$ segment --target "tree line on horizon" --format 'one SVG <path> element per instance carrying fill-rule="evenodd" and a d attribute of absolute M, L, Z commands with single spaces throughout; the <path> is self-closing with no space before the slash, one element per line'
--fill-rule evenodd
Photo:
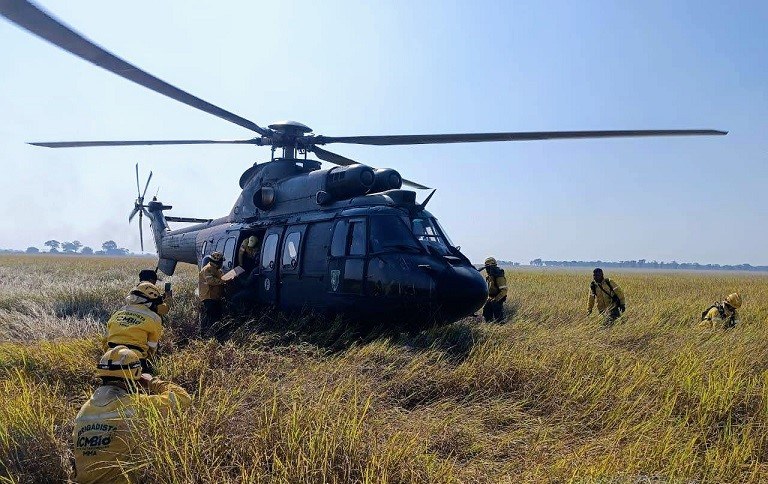
<path fill-rule="evenodd" d="M 115 241 L 111 240 L 105 241 L 101 246 L 101 250 L 95 250 L 88 246 L 84 246 L 79 240 L 60 242 L 54 239 L 46 241 L 43 245 L 49 250 L 42 250 L 31 245 L 25 251 L 9 249 L 0 250 L 0 253 L 10 253 L 47 254 L 45 253 L 58 254 L 89 255 L 128 255 L 132 253 L 127 249 L 119 246 Z"/>
<path fill-rule="evenodd" d="M 530 266 L 541 267 L 576 267 L 593 268 L 597 267 L 606 268 L 628 268 L 651 269 L 694 270 L 719 270 L 742 271 L 768 271 L 768 266 L 753 266 L 750 264 L 726 265 L 716 264 L 701 264 L 696 262 L 690 263 L 679 263 L 675 261 L 669 262 L 648 261 L 644 259 L 636 260 L 612 262 L 608 261 L 561 261 L 543 260 L 539 258 L 530 261 Z"/>

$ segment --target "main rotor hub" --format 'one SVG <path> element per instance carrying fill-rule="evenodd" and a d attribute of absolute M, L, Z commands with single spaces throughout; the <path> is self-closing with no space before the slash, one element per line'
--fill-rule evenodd
<path fill-rule="evenodd" d="M 295 159 L 298 149 L 305 149 L 305 146 L 299 146 L 299 138 L 313 130 L 302 123 L 292 121 L 281 121 L 269 125 L 269 127 L 274 133 L 270 141 L 273 149 L 273 160 L 275 148 L 283 148 L 283 158 L 288 159 Z"/>
<path fill-rule="evenodd" d="M 312 129 L 305 125 L 301 123 L 294 121 L 287 121 L 280 121 L 269 125 L 268 127 L 273 130 L 289 137 L 297 137 L 302 135 L 308 133 L 312 132 Z"/>

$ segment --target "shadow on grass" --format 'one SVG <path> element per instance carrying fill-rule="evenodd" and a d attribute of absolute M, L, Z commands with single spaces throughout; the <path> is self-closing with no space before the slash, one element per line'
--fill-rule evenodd
<path fill-rule="evenodd" d="M 289 316 L 273 311 L 266 311 L 246 319 L 225 318 L 215 327 L 216 337 L 221 342 L 230 341 L 240 344 L 253 344 L 255 335 L 259 336 L 259 344 L 271 347 L 281 347 L 305 344 L 310 344 L 329 354 L 340 353 L 352 347 L 364 345 L 383 340 L 394 346 L 401 346 L 411 350 L 439 350 L 458 362 L 466 358 L 474 346 L 483 337 L 479 327 L 473 320 L 466 319 L 450 324 L 419 326 L 408 324 L 369 324 L 337 318 L 330 318 L 307 312 L 294 316 Z"/>

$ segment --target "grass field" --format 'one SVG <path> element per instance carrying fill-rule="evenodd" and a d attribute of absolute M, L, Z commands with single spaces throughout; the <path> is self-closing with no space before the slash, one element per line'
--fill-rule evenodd
<path fill-rule="evenodd" d="M 148 421 L 137 458 L 144 480 L 155 482 L 595 482 L 766 482 L 768 471 L 768 276 L 739 274 L 607 272 L 625 289 L 628 311 L 617 326 L 602 329 L 598 316 L 586 317 L 586 301 L 590 272 L 509 270 L 508 325 L 489 325 L 472 319 L 417 334 L 364 336 L 340 324 L 319 325 L 313 321 L 281 322 L 275 329 L 258 320 L 241 329 L 225 344 L 195 339 L 194 268 L 182 266 L 174 279 L 175 299 L 157 373 L 184 386 L 194 397 L 193 409 L 170 419 Z M 119 306 L 147 259 L 119 259 L 0 256 L 0 482 L 49 482 L 65 480 L 71 471 L 70 437 L 74 415 L 93 389 L 93 367 L 101 352 L 99 338 L 105 321 Z M 703 308 L 735 289 L 743 295 L 742 325 L 730 331 L 701 330 L 695 325 Z"/>

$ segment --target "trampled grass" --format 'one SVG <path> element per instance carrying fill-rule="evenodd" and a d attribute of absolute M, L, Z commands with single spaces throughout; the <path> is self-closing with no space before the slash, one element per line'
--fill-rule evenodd
<path fill-rule="evenodd" d="M 149 418 L 135 459 L 144 480 L 159 482 L 508 482 L 534 481 L 647 482 L 654 480 L 678 482 L 760 482 L 768 479 L 768 277 L 751 274 L 634 272 L 608 273 L 626 291 L 629 310 L 616 326 L 603 329 L 598 318 L 585 315 L 589 272 L 508 270 L 511 292 L 506 309 L 513 316 L 506 325 L 490 325 L 471 319 L 416 334 L 376 332 L 364 336 L 337 322 L 321 326 L 312 321 L 252 322 L 236 331 L 226 344 L 195 339 L 194 268 L 184 268 L 174 279 L 175 299 L 157 373 L 184 386 L 195 397 L 193 409 L 167 419 Z M 0 257 L 0 482 L 58 482 L 71 474 L 70 434 L 75 413 L 93 388 L 92 369 L 100 352 L 99 332 L 147 262 L 146 258 Z M 730 331 L 701 330 L 695 325 L 703 308 L 735 289 L 743 294 L 742 325 Z"/>

